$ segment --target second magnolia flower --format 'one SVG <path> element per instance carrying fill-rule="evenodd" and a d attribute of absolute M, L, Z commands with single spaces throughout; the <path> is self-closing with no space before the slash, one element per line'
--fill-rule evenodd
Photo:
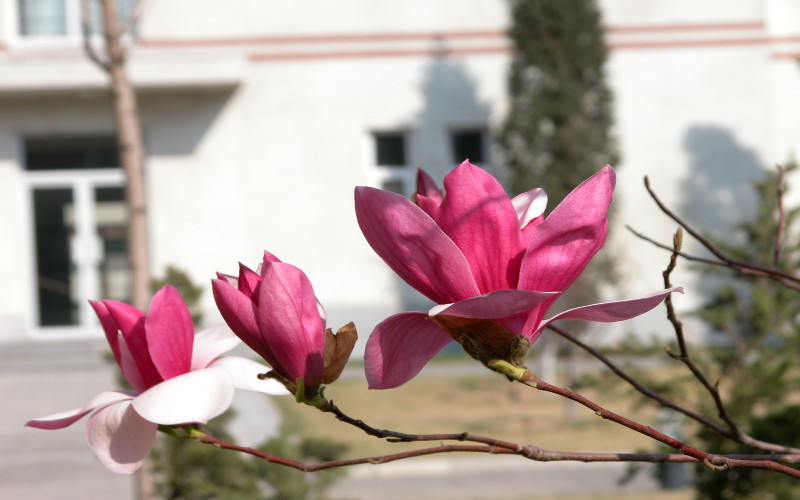
<path fill-rule="evenodd" d="M 306 275 L 298 268 L 282 262 L 269 252 L 265 252 L 262 262 L 256 272 L 240 263 L 238 277 L 218 273 L 218 279 L 212 281 L 213 292 L 216 303 L 226 323 L 239 338 L 272 366 L 274 372 L 286 383 L 290 390 L 297 390 L 295 385 L 300 378 L 305 387 L 312 388 L 331 383 L 339 377 L 356 341 L 356 331 L 352 323 L 345 326 L 335 335 L 325 327 L 326 319 L 325 311 L 317 299 Z"/>
<path fill-rule="evenodd" d="M 581 184 L 544 218 L 547 196 L 539 187 L 510 199 L 498 181 L 487 172 L 465 161 L 444 177 L 444 196 L 430 177 L 421 171 L 413 202 L 397 194 L 368 187 L 355 188 L 355 203 L 359 225 L 372 248 L 401 278 L 438 305 L 428 312 L 404 312 L 388 318 L 375 327 L 366 345 L 365 368 L 370 388 L 383 389 L 399 386 L 414 377 L 430 359 L 453 339 L 459 341 L 468 353 L 485 363 L 496 358 L 518 363 L 548 323 L 558 318 L 608 322 L 628 319 L 652 309 L 677 287 L 643 298 L 584 306 L 563 312 L 545 321 L 544 316 L 551 305 L 576 279 L 605 242 L 608 224 L 607 215 L 615 184 L 615 173 L 609 165 Z"/>

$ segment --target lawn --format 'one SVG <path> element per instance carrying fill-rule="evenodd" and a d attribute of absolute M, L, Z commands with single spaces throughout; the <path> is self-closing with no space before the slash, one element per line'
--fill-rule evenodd
<path fill-rule="evenodd" d="M 601 419 L 591 411 L 557 396 L 540 392 L 517 383 L 511 383 L 501 376 L 486 370 L 472 374 L 447 376 L 420 376 L 400 388 L 383 391 L 369 391 L 362 377 L 341 380 L 327 388 L 325 395 L 351 417 L 362 419 L 371 426 L 409 433 L 459 433 L 464 431 L 551 450 L 572 451 L 613 451 L 656 450 L 656 444 L 652 440 L 612 422 Z M 349 444 L 348 458 L 379 455 L 423 447 L 422 443 L 390 443 L 365 435 L 362 431 L 337 421 L 333 416 L 296 403 L 288 398 L 275 398 L 291 430 L 310 436 L 324 437 Z M 654 405 L 636 405 L 640 400 L 632 389 L 584 389 L 582 393 L 608 409 L 647 425 L 658 427 L 658 408 Z"/>

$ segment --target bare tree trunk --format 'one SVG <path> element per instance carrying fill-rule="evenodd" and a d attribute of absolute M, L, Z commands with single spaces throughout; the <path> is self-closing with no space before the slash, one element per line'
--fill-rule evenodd
<path fill-rule="evenodd" d="M 145 156 L 135 91 L 126 71 L 126 52 L 120 40 L 125 30 L 119 18 L 116 2 L 112 0 L 100 0 L 103 14 L 105 44 L 107 63 L 105 67 L 111 78 L 111 92 L 114 118 L 117 131 L 117 139 L 121 163 L 126 179 L 125 191 L 128 214 L 128 229 L 127 233 L 131 283 L 131 303 L 141 310 L 146 309 L 150 293 L 148 270 L 147 220 L 144 187 L 144 160 Z"/>
<path fill-rule="evenodd" d="M 130 297 L 132 305 L 143 311 L 147 306 L 150 293 L 148 268 L 147 218 L 144 188 L 144 167 L 145 153 L 141 135 L 141 127 L 135 90 L 127 75 L 125 46 L 121 43 L 126 27 L 120 21 L 116 0 L 97 0 L 102 12 L 105 44 L 105 58 L 95 52 L 91 39 L 91 0 L 83 0 L 82 5 L 82 18 L 84 45 L 88 57 L 110 75 L 111 97 L 119 155 L 125 178 L 125 197 L 128 216 L 127 234 L 128 256 L 131 282 Z M 145 500 L 154 498 L 151 465 L 147 461 L 134 475 L 134 494 L 136 499 Z M 132 15 L 136 15 L 139 9 L 135 8 Z"/>

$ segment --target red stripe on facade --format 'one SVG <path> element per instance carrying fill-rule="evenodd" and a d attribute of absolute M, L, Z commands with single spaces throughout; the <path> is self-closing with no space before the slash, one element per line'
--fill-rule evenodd
<path fill-rule="evenodd" d="M 800 50 L 795 52 L 777 52 L 772 54 L 772 59 L 789 59 L 796 60 L 800 59 Z"/>
<path fill-rule="evenodd" d="M 749 21 L 747 22 L 723 23 L 674 24 L 648 25 L 612 26 L 607 28 L 607 32 L 612 34 L 623 33 L 654 33 L 661 32 L 712 31 L 737 30 L 763 30 L 766 24 L 761 21 Z"/>
<path fill-rule="evenodd" d="M 194 47 L 228 45 L 310 44 L 319 43 L 366 42 L 382 42 L 448 39 L 452 40 L 459 39 L 489 38 L 504 37 L 506 32 L 499 30 L 483 30 L 479 31 L 426 32 L 412 33 L 375 33 L 351 34 L 300 35 L 236 38 L 201 39 L 183 39 L 179 40 L 161 39 L 150 39 L 142 40 L 138 45 L 146 47 Z"/>
<path fill-rule="evenodd" d="M 139 42 L 140 47 L 192 47 L 244 45 L 298 44 L 367 42 L 417 41 L 424 40 L 451 39 L 449 40 L 505 37 L 505 30 L 463 30 L 461 31 L 439 32 L 383 33 L 371 33 L 284 35 L 259 37 L 196 39 L 146 39 Z M 648 25 L 614 26 L 607 28 L 608 34 L 688 32 L 736 30 L 762 30 L 766 25 L 760 21 L 724 23 Z"/>
<path fill-rule="evenodd" d="M 608 49 L 613 50 L 650 49 L 687 48 L 717 47 L 728 46 L 765 45 L 773 40 L 768 37 L 753 37 L 751 38 L 737 38 L 721 39 L 699 40 L 684 40 L 650 41 L 614 42 L 608 44 Z"/>
<path fill-rule="evenodd" d="M 182 48 L 222 46 L 293 45 L 311 44 L 411 42 L 455 42 L 459 40 L 483 39 L 487 42 L 505 40 L 505 32 L 501 30 L 464 30 L 447 32 L 385 33 L 369 33 L 286 35 L 259 37 L 173 40 L 165 39 L 154 39 L 142 40 L 139 45 L 145 48 Z M 281 61 L 349 58 L 369 58 L 484 54 L 497 54 L 507 52 L 507 47 L 496 44 L 478 47 L 386 49 L 374 48 L 365 49 L 297 52 L 292 51 L 258 52 L 249 54 L 248 58 L 253 61 Z M 800 43 L 800 34 L 774 37 L 762 36 L 740 37 L 719 37 L 711 39 L 676 39 L 635 41 L 612 41 L 607 44 L 610 50 L 642 50 L 684 48 L 759 46 L 771 43 Z M 761 21 L 745 21 L 741 22 L 615 26 L 607 29 L 609 35 L 642 34 L 670 34 L 744 30 L 763 30 L 766 24 Z"/>
<path fill-rule="evenodd" d="M 265 53 L 253 53 L 247 57 L 252 61 L 258 62 L 304 60 L 337 59 L 390 58 L 424 56 L 437 57 L 453 55 L 467 55 L 498 54 L 507 53 L 509 49 L 504 46 L 491 46 L 487 47 L 445 48 L 385 50 L 343 51 L 308 52 L 287 52 Z"/>

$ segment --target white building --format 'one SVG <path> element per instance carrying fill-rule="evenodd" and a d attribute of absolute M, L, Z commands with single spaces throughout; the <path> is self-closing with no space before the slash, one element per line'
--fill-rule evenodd
<path fill-rule="evenodd" d="M 503 116 L 508 45 L 504 33 L 510 18 L 504 0 L 376 0 L 226 1 L 152 0 L 146 3 L 131 47 L 130 72 L 138 91 L 148 157 L 146 182 L 150 220 L 151 272 L 158 276 L 169 263 L 188 271 L 195 281 L 207 283 L 216 271 L 235 272 L 238 260 L 255 267 L 264 248 L 307 272 L 334 328 L 354 319 L 364 338 L 376 321 L 419 302 L 372 252 L 358 231 L 353 208 L 353 186 L 367 184 L 407 190 L 418 165 L 439 179 L 466 155 L 487 168 L 495 166 L 489 134 Z M 723 218 L 747 206 L 747 184 L 765 168 L 785 160 L 800 144 L 800 4 L 789 0 L 707 1 L 602 0 L 611 53 L 607 71 L 616 100 L 617 135 L 621 151 L 618 218 L 606 250 L 624 257 L 624 297 L 660 289 L 666 254 L 632 237 L 622 226 L 628 223 L 666 242 L 675 228 L 648 199 L 640 181 L 647 174 L 665 201 L 700 224 L 716 223 L 708 204 L 724 207 Z M 81 46 L 78 0 L 0 0 L 0 283 L 0 341 L 100 335 L 99 326 L 85 303 L 88 298 L 124 298 L 126 285 L 121 171 L 116 167 L 105 75 L 86 58 Z M 219 321 L 208 286 L 204 304 L 209 322 Z"/>

